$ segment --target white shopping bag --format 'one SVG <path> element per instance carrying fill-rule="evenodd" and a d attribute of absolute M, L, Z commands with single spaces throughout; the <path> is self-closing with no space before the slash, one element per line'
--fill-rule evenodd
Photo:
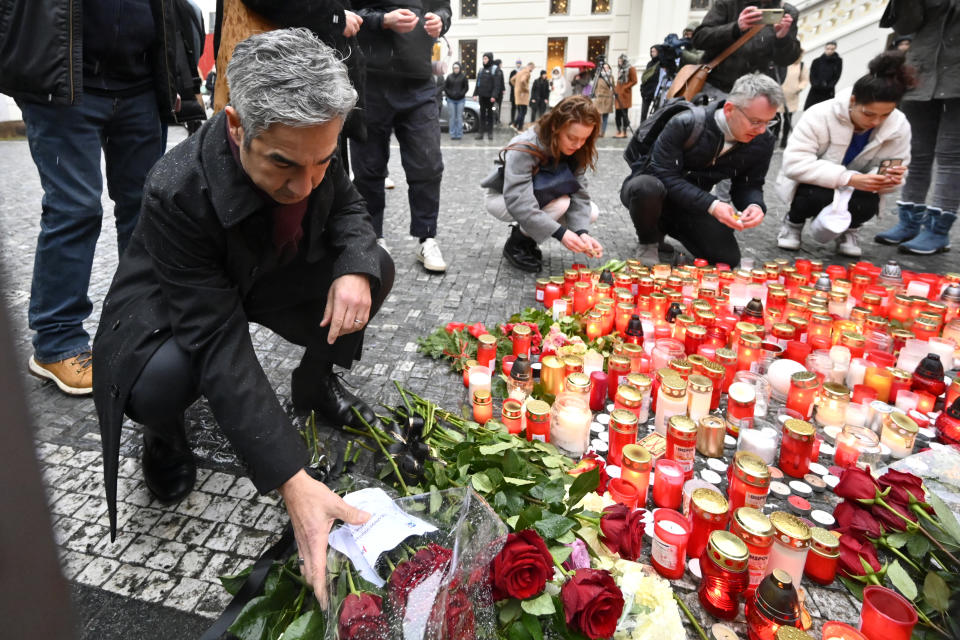
<path fill-rule="evenodd" d="M 823 244 L 835 239 L 850 227 L 852 217 L 848 210 L 849 201 L 854 191 L 854 187 L 841 187 L 836 189 L 832 203 L 823 208 L 813 221 L 810 227 L 811 234 L 816 241 Z"/>

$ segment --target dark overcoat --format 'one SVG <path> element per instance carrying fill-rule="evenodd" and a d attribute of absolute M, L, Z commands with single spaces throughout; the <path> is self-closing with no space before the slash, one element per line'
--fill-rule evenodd
<path fill-rule="evenodd" d="M 283 409 L 253 350 L 245 307 L 252 289 L 281 269 L 272 235 L 272 208 L 242 170 L 228 144 L 225 116 L 222 111 L 195 134 L 165 155 L 153 169 L 145 184 L 141 216 L 107 295 L 94 344 L 94 398 L 101 426 L 105 480 L 112 530 L 116 528 L 116 479 L 121 426 L 131 387 L 155 350 L 171 335 L 190 356 L 193 371 L 217 421 L 248 469 L 251 479 L 261 494 L 276 488 L 306 463 L 307 454 L 303 441 Z M 310 196 L 298 258 L 313 266 L 287 284 L 293 292 L 316 288 L 317 268 L 330 280 L 349 273 L 369 275 L 372 287 L 380 286 L 380 266 L 374 230 L 364 202 L 335 156 L 322 182 Z"/>

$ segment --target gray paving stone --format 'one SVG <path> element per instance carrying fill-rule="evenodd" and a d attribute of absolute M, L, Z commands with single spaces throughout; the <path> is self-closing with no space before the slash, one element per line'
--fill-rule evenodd
<path fill-rule="evenodd" d="M 188 551 L 188 546 L 174 541 L 160 541 L 158 546 L 154 552 L 146 559 L 144 564 L 148 567 L 166 573 L 170 573 L 177 565 L 182 556 Z"/>
<path fill-rule="evenodd" d="M 178 574 L 190 577 L 195 577 L 200 575 L 211 559 L 213 552 L 201 547 L 194 547 L 188 549 L 181 557 L 175 571 Z"/>
<path fill-rule="evenodd" d="M 208 493 L 221 495 L 227 492 L 236 479 L 234 475 L 218 472 L 211 474 L 199 489 Z"/>
<path fill-rule="evenodd" d="M 140 594 L 150 583 L 151 571 L 143 567 L 124 564 L 120 566 L 102 586 L 105 590 L 125 596 L 129 597 Z"/>
<path fill-rule="evenodd" d="M 199 517 L 216 522 L 224 522 L 240 503 L 238 499 L 226 497 L 222 495 L 217 495 L 213 497 L 212 501 Z"/>
<path fill-rule="evenodd" d="M 102 587 L 106 581 L 121 565 L 118 561 L 107 558 L 100 557 L 94 559 L 76 576 L 76 580 L 82 584 L 95 587 Z"/>
<path fill-rule="evenodd" d="M 164 605 L 183 611 L 193 611 L 199 603 L 208 589 L 211 585 L 206 582 L 187 577 L 180 579 L 164 600 Z"/>
<path fill-rule="evenodd" d="M 221 523 L 215 525 L 211 534 L 204 544 L 205 547 L 217 551 L 229 551 L 234 550 L 239 538 L 243 533 L 243 529 L 239 526 L 227 523 Z"/>
<path fill-rule="evenodd" d="M 119 558 L 122 562 L 140 565 L 144 565 L 158 550 L 163 540 L 150 535 L 142 534 L 136 537 L 126 548 Z"/>

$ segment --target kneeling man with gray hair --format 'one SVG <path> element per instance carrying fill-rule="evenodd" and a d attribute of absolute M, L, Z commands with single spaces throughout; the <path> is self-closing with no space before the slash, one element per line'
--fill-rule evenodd
<path fill-rule="evenodd" d="M 638 157 L 631 163 L 631 174 L 621 186 L 621 200 L 629 209 L 641 246 L 640 259 L 650 265 L 658 261 L 658 246 L 666 233 L 679 240 L 694 257 L 735 267 L 740 261 L 740 251 L 734 232 L 760 225 L 766 209 L 763 198 L 763 185 L 776 141 L 765 129 L 784 101 L 780 84 L 763 74 L 750 74 L 737 80 L 727 98 L 704 107 L 694 107 L 675 115 L 667 121 L 653 143 L 639 149 Z M 732 204 L 718 199 L 709 192 L 719 181 L 730 178 Z"/>
<path fill-rule="evenodd" d="M 115 535 L 118 455 L 123 414 L 144 426 L 143 471 L 147 487 L 159 501 L 174 502 L 191 493 L 197 470 L 184 430 L 184 412 L 202 393 L 260 493 L 279 489 L 291 518 L 307 577 L 322 594 L 327 534 L 335 518 L 358 524 L 367 518 L 305 472 L 308 450 L 283 408 L 255 354 L 247 323 L 263 325 L 306 350 L 291 382 L 292 401 L 299 410 L 313 409 L 331 423 L 358 425 L 354 410 L 374 421 L 372 409 L 342 387 L 331 366 L 349 367 L 360 354 L 364 329 L 391 289 L 395 271 L 389 255 L 377 245 L 370 214 L 338 161 L 337 136 L 357 97 L 338 54 L 306 29 L 286 29 L 257 34 L 237 45 L 227 71 L 232 103 L 159 161 L 146 181 L 141 217 L 105 300 L 93 351 L 97 372 L 93 389 L 100 422 L 111 533 Z"/>

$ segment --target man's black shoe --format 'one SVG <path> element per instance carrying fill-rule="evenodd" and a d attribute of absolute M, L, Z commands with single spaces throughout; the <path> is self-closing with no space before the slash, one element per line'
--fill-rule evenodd
<path fill-rule="evenodd" d="M 196 479 L 196 465 L 184 432 L 183 420 L 163 428 L 145 426 L 142 465 L 145 482 L 150 492 L 160 501 L 166 503 L 176 502 L 187 496 L 193 489 Z"/>
<path fill-rule="evenodd" d="M 360 429 L 366 428 L 353 412 L 354 407 L 367 423 L 372 425 L 377 419 L 375 414 L 368 404 L 343 387 L 338 374 L 315 371 L 312 376 L 299 367 L 293 371 L 291 389 L 291 400 L 295 409 L 303 412 L 313 410 L 324 420 L 337 426 L 346 425 Z"/>
<path fill-rule="evenodd" d="M 531 272 L 538 272 L 542 266 L 542 262 L 533 251 L 537 249 L 536 244 L 532 239 L 522 234 L 517 226 L 512 226 L 510 235 L 503 248 L 503 256 L 514 266 L 522 271 Z"/>

